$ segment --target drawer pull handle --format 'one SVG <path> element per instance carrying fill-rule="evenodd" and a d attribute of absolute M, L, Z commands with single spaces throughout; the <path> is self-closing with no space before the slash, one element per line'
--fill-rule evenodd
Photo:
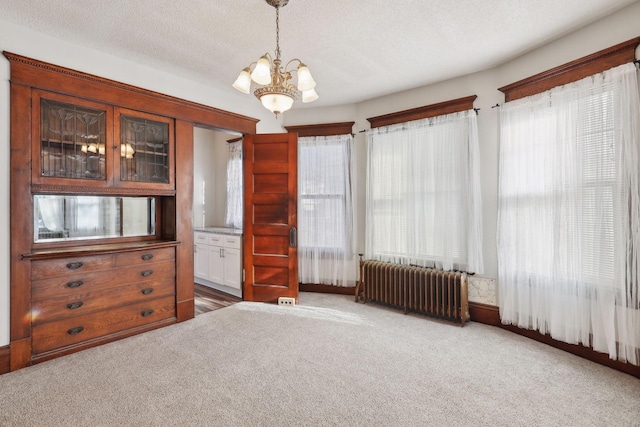
<path fill-rule="evenodd" d="M 84 329 L 84 327 L 80 326 L 79 327 L 75 327 L 67 330 L 67 333 L 70 335 L 75 335 L 81 333 Z"/>
<path fill-rule="evenodd" d="M 69 263 L 65 266 L 69 269 L 74 270 L 81 268 L 83 265 L 83 263 L 81 262 L 74 262 L 73 263 Z"/>
<path fill-rule="evenodd" d="M 141 272 L 141 276 L 146 277 L 147 277 L 153 274 L 153 270 L 146 270 Z"/>
<path fill-rule="evenodd" d="M 67 288 L 77 288 L 83 285 L 83 281 L 81 280 L 76 281 L 68 282 L 66 285 Z"/>
<path fill-rule="evenodd" d="M 78 301 L 80 302 L 68 303 L 66 307 L 71 310 L 73 310 L 81 307 L 82 305 L 83 307 L 83 303 L 82 301 Z"/>
<path fill-rule="evenodd" d="M 142 311 L 141 314 L 143 317 L 146 317 L 152 314 L 155 311 L 152 309 L 149 309 Z"/>
<path fill-rule="evenodd" d="M 145 295 L 148 295 L 152 293 L 154 289 L 152 288 L 146 288 L 142 290 L 141 293 Z"/>
<path fill-rule="evenodd" d="M 152 254 L 144 254 L 146 255 L 142 255 L 141 258 L 142 260 L 147 261 L 152 259 L 154 255 Z"/>

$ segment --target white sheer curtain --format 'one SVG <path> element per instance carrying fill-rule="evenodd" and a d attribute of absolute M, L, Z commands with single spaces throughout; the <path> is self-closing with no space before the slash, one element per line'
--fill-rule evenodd
<path fill-rule="evenodd" d="M 398 263 L 438 267 L 446 270 L 457 269 L 483 273 L 481 199 L 479 173 L 479 152 L 476 114 L 474 110 L 462 112 L 372 129 L 368 133 L 366 257 Z"/>
<path fill-rule="evenodd" d="M 225 224 L 227 227 L 243 229 L 243 182 L 242 147 L 242 140 L 228 144 L 229 154 L 227 165 L 227 200 L 225 218 Z"/>
<path fill-rule="evenodd" d="M 63 232 L 65 223 L 64 218 L 64 196 L 36 196 L 37 205 L 44 227 L 51 232 Z M 37 223 L 35 229 L 37 236 L 38 230 Z"/>
<path fill-rule="evenodd" d="M 298 193 L 299 279 L 300 283 L 340 286 L 354 286 L 357 279 L 357 259 L 355 255 L 355 220 L 353 210 L 353 181 L 354 177 L 352 160 L 353 138 L 350 134 L 321 137 L 299 137 L 298 142 Z"/>
<path fill-rule="evenodd" d="M 501 107 L 498 244 L 500 313 L 502 321 L 549 334 L 555 339 L 574 344 L 592 345 L 596 351 L 608 353 L 611 358 L 638 364 L 638 347 L 640 343 L 640 318 L 638 314 L 640 221 L 638 126 L 640 113 L 636 71 L 633 64 L 627 64 L 576 82 L 533 96 L 507 103 Z"/>

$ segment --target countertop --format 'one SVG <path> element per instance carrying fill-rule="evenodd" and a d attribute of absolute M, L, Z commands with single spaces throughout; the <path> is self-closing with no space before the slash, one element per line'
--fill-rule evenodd
<path fill-rule="evenodd" d="M 200 228 L 194 228 L 194 232 L 202 232 L 219 234 L 232 235 L 243 235 L 243 229 L 228 228 L 224 227 L 202 227 Z"/>

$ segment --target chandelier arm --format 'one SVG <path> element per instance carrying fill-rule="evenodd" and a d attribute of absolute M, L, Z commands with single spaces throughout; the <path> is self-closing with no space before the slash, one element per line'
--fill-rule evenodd
<path fill-rule="evenodd" d="M 284 68 L 285 71 L 288 71 L 288 68 L 290 64 L 296 61 L 298 62 L 298 65 L 304 65 L 304 63 L 300 60 L 296 58 L 294 58 L 287 62 L 286 66 Z"/>

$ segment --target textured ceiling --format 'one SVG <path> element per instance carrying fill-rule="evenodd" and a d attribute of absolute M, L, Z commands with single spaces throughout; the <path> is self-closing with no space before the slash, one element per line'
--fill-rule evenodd
<path fill-rule="evenodd" d="M 280 36 L 283 61 L 298 57 L 308 65 L 316 81 L 320 99 L 309 106 L 325 106 L 352 103 L 493 67 L 632 3 L 637 0 L 299 0 L 292 0 L 280 12 Z M 239 71 L 267 51 L 273 54 L 275 47 L 275 9 L 260 0 L 9 0 L 0 0 L 0 20 L 5 20 L 62 39 L 157 68 L 227 91 L 235 91 L 231 86 Z"/>

